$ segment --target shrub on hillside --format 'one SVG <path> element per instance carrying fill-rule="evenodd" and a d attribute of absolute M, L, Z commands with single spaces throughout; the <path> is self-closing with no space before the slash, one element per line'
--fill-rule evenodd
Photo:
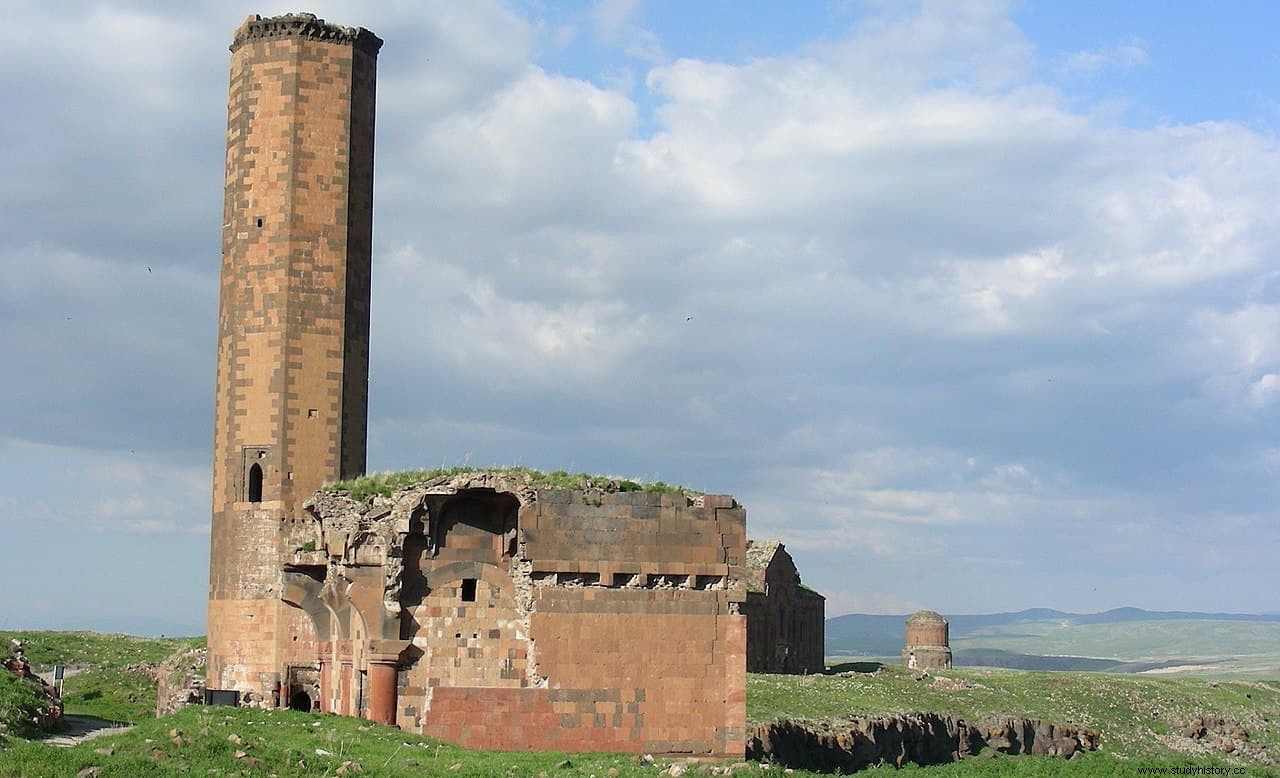
<path fill-rule="evenodd" d="M 42 686 L 38 681 L 17 676 L 0 667 L 0 742 L 7 736 L 28 736 L 38 731 L 45 722 L 49 721 L 52 702 L 46 694 Z"/>

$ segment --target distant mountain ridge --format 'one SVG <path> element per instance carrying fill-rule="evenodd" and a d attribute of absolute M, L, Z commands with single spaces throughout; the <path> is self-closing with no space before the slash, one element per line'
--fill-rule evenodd
<path fill-rule="evenodd" d="M 950 623 L 950 634 L 953 639 L 964 637 L 986 628 L 1006 628 L 1026 622 L 1063 621 L 1073 625 L 1108 624 L 1147 621 L 1215 621 L 1280 622 L 1280 614 L 1251 614 L 1174 611 L 1149 611 L 1133 607 L 1121 607 L 1098 613 L 1086 614 L 1072 613 L 1046 608 L 1035 608 L 1014 612 L 987 614 L 944 614 Z M 827 619 L 826 624 L 826 648 L 829 655 L 843 654 L 877 656 L 893 656 L 900 652 L 904 635 L 904 622 L 908 615 L 847 614 Z"/>

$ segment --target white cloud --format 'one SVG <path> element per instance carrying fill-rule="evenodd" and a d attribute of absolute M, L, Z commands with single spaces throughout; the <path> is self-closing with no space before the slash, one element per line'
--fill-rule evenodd
<path fill-rule="evenodd" d="M 1200 311 L 1193 318 L 1200 337 L 1186 352 L 1189 359 L 1194 359 L 1208 371 L 1203 387 L 1207 395 L 1234 411 L 1258 410 L 1271 405 L 1280 389 L 1280 317 L 1280 305 L 1252 303 L 1230 312 Z"/>
<path fill-rule="evenodd" d="M 642 5 L 642 0 L 597 0 L 591 11 L 591 16 L 597 35 L 606 39 L 611 39 L 617 36 L 623 28 L 631 22 Z"/>
<path fill-rule="evenodd" d="M 1042 563 L 1064 532 L 1091 532 L 1104 547 L 1127 520 L 1139 535 L 1177 525 L 1163 549 L 1171 555 L 1217 541 L 1202 520 L 1229 499 L 1243 516 L 1275 503 L 1252 461 L 1273 441 L 1280 358 L 1275 284 L 1280 247 L 1280 149 L 1274 136 L 1230 121 L 1134 128 L 1037 77 L 1035 51 L 1001 2 L 874 6 L 846 36 L 739 63 L 688 57 L 647 69 L 618 54 L 618 76 L 597 85 L 530 62 L 544 45 L 569 46 L 569 24 L 530 21 L 497 2 L 353 6 L 329 1 L 316 10 L 333 21 L 364 24 L 388 39 L 380 59 L 372 364 L 373 459 L 402 466 L 465 457 L 650 474 L 740 496 L 750 509 L 753 534 L 776 534 L 806 554 L 832 549 L 893 565 L 938 566 L 958 556 Z M 0 81 L 25 111 L 0 118 L 0 225 L 8 283 L 0 293 L 5 415 L 1 436 L 59 444 L 60 453 L 29 460 L 83 479 L 46 487 L 40 509 L 58 517 L 102 505 L 125 529 L 167 531 L 205 522 L 227 44 L 237 20 L 209 4 L 189 11 L 129 11 L 91 31 L 94 14 L 26 8 L 24 25 L 0 32 Z M 665 55 L 631 3 L 611 4 L 571 23 L 614 33 L 610 46 L 640 58 Z M 147 61 L 103 60 L 154 35 Z M 1099 54 L 1097 67 L 1142 64 L 1136 51 Z M 131 447 L 151 458 L 140 464 L 115 454 Z M 1064 562 L 1085 568 L 1097 558 L 1083 551 Z M 1253 529 L 1258 556 L 1277 547 Z"/>
<path fill-rule="evenodd" d="M 1073 52 L 1065 58 L 1061 66 L 1063 71 L 1072 74 L 1093 74 L 1105 69 L 1129 70 L 1137 67 L 1150 65 L 1151 60 L 1145 42 L 1137 38 L 1131 38 L 1126 42 L 1103 48 Z"/>
<path fill-rule="evenodd" d="M 894 615 L 912 613 L 923 607 L 918 601 L 890 592 L 870 592 L 863 590 L 824 590 L 823 594 L 826 598 L 826 617 L 830 618 L 849 613 Z"/>

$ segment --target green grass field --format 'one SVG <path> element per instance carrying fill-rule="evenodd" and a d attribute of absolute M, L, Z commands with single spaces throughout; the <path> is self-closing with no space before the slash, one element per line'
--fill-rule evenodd
<path fill-rule="evenodd" d="M 86 768 L 99 767 L 98 778 L 135 778 L 139 776 L 237 775 L 324 776 L 358 774 L 396 778 L 415 776 L 559 776 L 578 778 L 657 776 L 670 762 L 659 758 L 653 765 L 642 764 L 636 755 L 476 752 L 349 718 L 278 711 L 190 707 L 169 716 L 144 722 L 125 734 L 97 738 L 69 749 L 55 748 L 36 741 L 16 743 L 0 751 L 0 775 L 9 778 L 48 778 L 75 775 Z M 1078 776 L 1135 776 L 1137 766 L 1178 766 L 1188 764 L 1186 759 L 1172 758 L 1122 762 L 1102 753 L 1071 761 L 1026 757 L 969 760 L 965 763 L 926 768 L 908 768 L 902 773 L 938 778 L 961 775 Z M 781 775 L 784 771 L 749 762 L 735 770 L 733 775 Z M 1242 774 L 1258 776 L 1275 774 L 1252 766 Z M 891 767 L 866 771 L 875 775 L 898 775 Z M 700 775 L 701 765 L 693 764 L 685 775 Z M 808 771 L 794 770 L 787 775 L 816 776 Z M 1202 758 L 1194 764 L 1211 764 Z"/>
<path fill-rule="evenodd" d="M 201 642 L 196 639 L 140 639 L 127 636 L 45 632 L 24 633 L 29 656 L 38 667 L 55 662 L 86 668 L 67 682 L 69 710 L 139 722 L 133 731 L 95 739 L 70 749 L 12 739 L 0 751 L 0 776 L 73 776 L 88 766 L 100 767 L 99 776 L 218 774 L 298 776 L 336 775 L 345 762 L 354 762 L 367 775 L 568 776 L 656 775 L 665 762 L 646 767 L 629 755 L 581 755 L 473 752 L 354 719 L 292 712 L 190 707 L 159 719 L 151 718 L 155 690 L 150 676 L 125 669 L 158 661 Z M 1026 717 L 1097 728 L 1102 734 L 1101 751 L 1073 761 L 1024 757 L 975 758 L 955 765 L 904 770 L 936 778 L 955 775 L 1018 775 L 1035 776 L 1138 775 L 1137 767 L 1221 766 L 1242 768 L 1247 775 L 1280 775 L 1252 759 L 1203 752 L 1176 731 L 1194 714 L 1210 714 L 1238 720 L 1250 731 L 1250 743 L 1266 747 L 1273 758 L 1280 757 L 1280 681 L 1079 673 L 1046 673 L 964 668 L 940 673 L 949 682 L 934 684 L 898 667 L 883 667 L 879 671 L 820 676 L 748 676 L 748 718 L 761 723 L 778 717 L 820 719 L 931 710 L 973 721 L 994 716 Z M 740 769 L 737 774 L 781 774 L 754 764 Z M 845 669 L 870 671 L 875 665 L 865 664 Z M 0 633 L 4 641 L 17 633 Z"/>

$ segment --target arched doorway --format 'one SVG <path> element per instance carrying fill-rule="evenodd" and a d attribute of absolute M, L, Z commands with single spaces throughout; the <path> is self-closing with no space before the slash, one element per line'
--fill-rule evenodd
<path fill-rule="evenodd" d="M 258 503 L 262 502 L 263 479 L 263 472 L 262 468 L 258 463 L 254 463 L 249 469 L 248 478 L 248 502 L 253 503 Z"/>

